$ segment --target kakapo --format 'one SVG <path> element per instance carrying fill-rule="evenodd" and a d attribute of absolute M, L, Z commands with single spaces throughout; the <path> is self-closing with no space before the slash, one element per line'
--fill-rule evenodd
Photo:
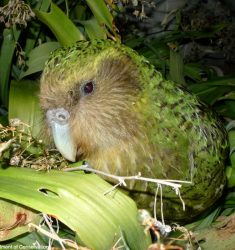
<path fill-rule="evenodd" d="M 181 189 L 181 194 L 187 209 L 183 212 L 181 201 L 170 187 L 163 187 L 164 217 L 174 221 L 189 220 L 200 214 L 214 203 L 221 195 L 225 184 L 224 161 L 226 156 L 227 142 L 226 132 L 216 114 L 203 104 L 193 95 L 176 83 L 164 79 L 160 73 L 144 58 L 131 49 L 119 43 L 108 40 L 93 40 L 91 41 L 79 41 L 73 46 L 56 50 L 47 62 L 41 78 L 40 100 L 42 108 L 45 114 L 45 121 L 58 149 L 64 157 L 71 161 L 84 159 L 94 168 L 119 176 L 127 176 L 140 174 L 144 177 L 193 181 L 192 184 L 185 184 Z M 126 189 L 131 197 L 136 201 L 139 208 L 153 209 L 156 184 L 147 182 L 130 180 Z"/>

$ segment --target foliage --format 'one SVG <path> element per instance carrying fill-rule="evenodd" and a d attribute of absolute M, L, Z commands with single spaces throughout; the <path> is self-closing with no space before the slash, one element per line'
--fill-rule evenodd
<path fill-rule="evenodd" d="M 30 162 L 30 166 L 38 164 L 37 157 L 43 157 L 45 169 L 50 168 L 52 159 L 63 166 L 63 161 L 58 155 L 51 157 L 50 151 L 46 156 L 44 147 L 32 138 L 40 135 L 41 121 L 42 119 L 37 101 L 39 76 L 50 53 L 60 46 L 68 45 L 78 40 L 99 38 L 106 39 L 121 40 L 127 45 L 133 48 L 146 57 L 164 76 L 184 85 L 217 111 L 228 126 L 230 146 L 230 159 L 226 171 L 228 178 L 228 187 L 233 189 L 235 185 L 234 140 L 235 142 L 234 123 L 230 120 L 235 119 L 235 75 L 222 72 L 219 68 L 209 64 L 204 64 L 202 60 L 198 60 L 194 57 L 184 56 L 184 49 L 192 43 L 199 46 L 206 41 L 215 41 L 223 35 L 225 31 L 231 28 L 228 23 L 221 22 L 211 23 L 205 28 L 203 26 L 190 28 L 184 22 L 184 17 L 179 9 L 171 13 L 177 24 L 171 29 L 167 29 L 173 19 L 166 19 L 159 32 L 150 35 L 134 33 L 128 30 L 128 26 L 124 25 L 120 15 L 126 15 L 125 9 L 128 9 L 122 1 L 105 1 L 101 0 L 93 1 L 62 1 L 58 0 L 53 2 L 49 0 L 37 1 L 4 0 L 5 7 L 0 9 L 0 19 L 3 32 L 1 37 L 0 66 L 0 123 L 4 123 L 8 119 L 19 117 L 22 122 L 30 125 L 33 129 L 30 139 L 30 147 L 18 145 L 28 145 L 29 137 L 23 132 L 16 134 L 15 141 L 11 146 L 0 162 L 2 167 L 7 165 L 16 156 L 20 158 L 17 165 L 24 166 L 24 160 L 35 160 L 36 162 Z M 230 188 L 225 196 L 223 202 L 212 211 L 193 224 L 188 226 L 189 230 L 197 228 L 201 230 L 210 225 L 220 215 L 228 216 L 234 211 L 234 191 Z M 14 132 L 8 127 L 7 131 L 1 133 L 1 146 L 8 141 Z M 19 201 L 20 193 L 18 198 L 11 198 L 10 188 L 4 193 L 4 198 Z M 9 178 L 4 185 L 14 186 L 16 180 Z M 22 204 L 34 208 L 36 203 L 21 202 Z M 145 17 L 145 12 L 135 10 L 139 17 Z M 143 1 L 131 1 L 137 3 L 137 7 L 143 7 Z M 22 183 L 27 180 L 19 178 L 18 184 Z M 25 179 L 30 178 L 31 174 L 25 173 Z M 43 212 L 50 213 L 49 207 Z M 123 231 L 121 229 L 117 234 L 122 235 Z M 51 177 L 46 177 L 47 181 L 51 181 Z M 88 229 L 93 227 L 91 221 Z M 66 236 L 66 228 L 62 231 Z M 66 224 L 67 219 L 61 220 Z M 12 145 L 17 145 L 15 150 Z M 9 12 L 12 18 L 9 20 Z M 19 240 L 25 241 L 25 237 Z M 119 28 L 121 34 L 117 33 Z M 145 21 L 140 19 L 140 23 Z M 71 228 L 71 224 L 66 225 Z M 54 202 L 51 206 L 55 206 Z"/>
<path fill-rule="evenodd" d="M 120 245 L 124 242 L 132 249 L 145 249 L 150 242 L 148 235 L 144 234 L 143 228 L 137 224 L 137 210 L 134 202 L 120 191 L 115 191 L 115 195 L 109 194 L 103 195 L 106 191 L 110 189 L 111 185 L 104 181 L 96 175 L 83 173 L 71 173 L 59 171 L 51 171 L 46 173 L 42 171 L 36 172 L 25 168 L 23 169 L 11 167 L 4 170 L 0 170 L 0 177 L 1 189 L 0 194 L 2 198 L 8 199 L 19 202 L 23 205 L 27 206 L 46 214 L 50 214 L 52 218 L 56 218 L 66 225 L 77 234 L 77 241 L 81 244 L 93 249 L 110 249 L 118 241 Z M 29 227 L 38 229 L 40 233 L 40 228 L 36 227 L 31 221 Z M 93 227 L 94 223 L 98 223 L 99 227 Z M 16 183 L 13 187 L 11 183 Z M 9 193 L 9 188 L 13 191 Z"/>

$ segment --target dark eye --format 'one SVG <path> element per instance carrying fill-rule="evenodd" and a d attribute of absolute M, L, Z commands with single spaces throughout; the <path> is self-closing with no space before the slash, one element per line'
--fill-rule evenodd
<path fill-rule="evenodd" d="M 82 94 L 85 95 L 91 94 L 94 90 L 94 82 L 92 81 L 88 81 L 84 83 L 81 87 Z"/>

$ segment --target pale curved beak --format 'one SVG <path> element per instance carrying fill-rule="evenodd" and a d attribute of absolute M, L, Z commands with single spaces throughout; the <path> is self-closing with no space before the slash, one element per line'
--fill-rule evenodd
<path fill-rule="evenodd" d="M 77 148 L 74 142 L 70 132 L 69 121 L 70 115 L 68 111 L 62 108 L 57 108 L 59 109 L 54 109 L 48 110 L 46 114 L 47 120 L 48 123 L 51 129 L 54 141 L 56 147 L 63 156 L 70 161 L 74 161 L 76 160 L 76 156 Z"/>

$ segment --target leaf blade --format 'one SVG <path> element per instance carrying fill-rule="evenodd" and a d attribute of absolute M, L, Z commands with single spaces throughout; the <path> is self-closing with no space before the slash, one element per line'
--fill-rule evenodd
<path fill-rule="evenodd" d="M 77 233 L 82 242 L 93 249 L 110 249 L 113 244 L 113 240 L 120 226 L 125 233 L 128 244 L 131 249 L 146 249 L 149 242 L 149 237 L 144 234 L 143 229 L 137 222 L 137 210 L 133 201 L 128 197 L 119 191 L 115 191 L 114 195 L 104 195 L 104 192 L 108 190 L 111 186 L 96 175 L 91 174 L 62 172 L 62 171 L 39 172 L 28 169 L 16 168 L 9 168 L 4 170 L 0 169 L 0 197 L 20 202 L 25 205 L 45 213 L 53 215 L 66 225 Z M 40 190 L 49 190 L 55 194 L 50 196 L 50 191 L 46 194 Z M 90 232 L 92 228 L 92 235 Z"/>
<path fill-rule="evenodd" d="M 24 77 L 29 75 L 35 73 L 42 71 L 44 67 L 44 65 L 49 56 L 51 52 L 60 47 L 58 42 L 48 42 L 43 44 L 42 44 L 32 49 L 28 56 L 28 61 L 27 59 L 26 63 L 28 66 L 27 70 L 23 72 L 21 72 L 20 77 L 20 79 L 24 78 Z"/>
<path fill-rule="evenodd" d="M 42 11 L 36 10 L 35 9 L 35 13 L 39 20 L 48 26 L 51 30 L 59 42 L 62 46 L 67 46 L 72 44 L 80 40 L 84 40 L 84 36 L 83 35 L 80 31 L 73 23 L 57 5 L 52 2 L 51 4 L 51 8 L 50 12 L 47 13 Z"/>

